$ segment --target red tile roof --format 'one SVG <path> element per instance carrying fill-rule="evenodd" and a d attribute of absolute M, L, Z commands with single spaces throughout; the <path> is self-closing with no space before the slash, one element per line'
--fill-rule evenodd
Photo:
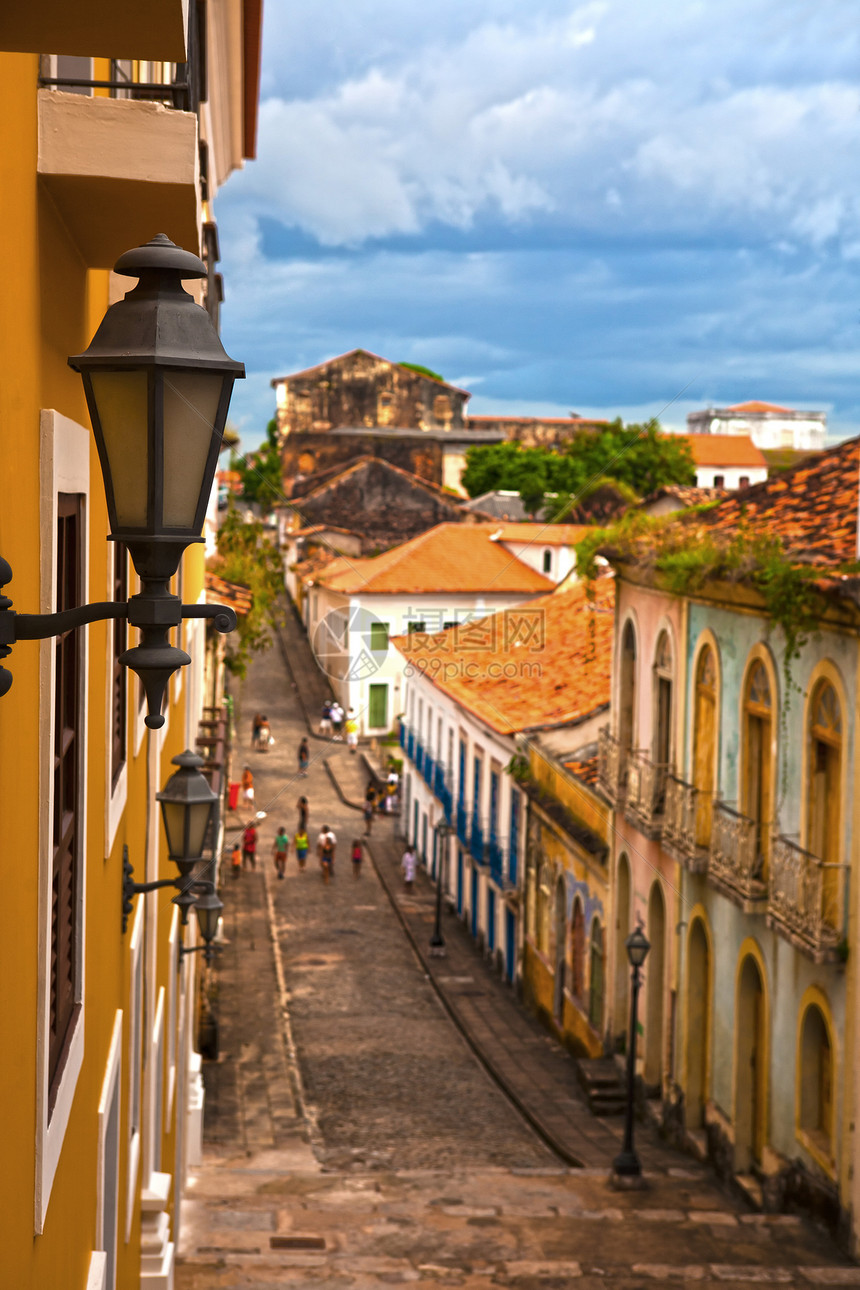
<path fill-rule="evenodd" d="M 239 614 L 246 614 L 250 611 L 253 601 L 250 589 L 238 584 L 227 581 L 208 569 L 204 576 L 204 584 L 207 604 L 219 604 L 231 607 Z"/>
<path fill-rule="evenodd" d="M 585 760 L 572 760 L 564 763 L 566 769 L 572 773 L 576 778 L 590 787 L 596 787 L 599 779 L 599 755 L 595 755 Z"/>
<path fill-rule="evenodd" d="M 720 434 L 695 434 L 681 436 L 689 445 L 695 466 L 711 466 L 767 468 L 766 459 L 748 435 Z"/>
<path fill-rule="evenodd" d="M 582 525 L 518 522 L 500 522 L 493 535 L 493 539 L 505 543 L 525 543 L 537 546 L 550 546 L 554 545 L 569 546 L 578 542 L 589 532 L 589 526 Z"/>
<path fill-rule="evenodd" d="M 472 524 L 444 523 L 376 557 L 356 559 L 343 558 L 333 563 L 317 581 L 321 584 L 346 594 L 369 593 L 483 593 L 536 595 L 551 589 L 551 582 L 490 538 L 499 525 L 482 523 Z"/>
<path fill-rule="evenodd" d="M 730 405 L 727 410 L 736 412 L 757 413 L 787 413 L 792 411 L 792 409 L 769 403 L 755 400 L 745 402 L 735 405 Z"/>
<path fill-rule="evenodd" d="M 606 707 L 609 703 L 614 622 L 615 586 L 613 578 L 602 578 L 595 585 L 593 603 L 582 586 L 540 598 L 476 622 L 467 622 L 447 631 L 431 634 L 416 633 L 392 641 L 408 661 L 444 692 L 500 734 L 576 723 Z"/>

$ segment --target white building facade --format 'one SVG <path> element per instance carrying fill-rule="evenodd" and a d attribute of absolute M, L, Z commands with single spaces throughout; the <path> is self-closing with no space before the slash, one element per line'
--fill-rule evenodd
<path fill-rule="evenodd" d="M 759 449 L 769 450 L 788 449 L 799 451 L 819 451 L 824 449 L 826 437 L 826 413 L 822 411 L 799 411 L 759 401 L 750 401 L 724 408 L 711 408 L 687 414 L 687 429 L 690 434 L 748 435 Z"/>

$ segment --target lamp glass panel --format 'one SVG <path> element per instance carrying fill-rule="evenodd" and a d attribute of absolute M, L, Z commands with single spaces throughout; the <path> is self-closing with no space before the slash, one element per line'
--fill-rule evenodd
<path fill-rule="evenodd" d="M 169 852 L 172 857 L 182 857 L 186 854 L 185 849 L 185 818 L 187 807 L 186 803 L 178 802 L 161 801 L 162 813 L 168 844 Z"/>
<path fill-rule="evenodd" d="M 163 522 L 166 527 L 193 529 L 196 516 L 223 386 L 225 378 L 223 372 L 166 370 L 163 376 L 164 442 L 164 485 Z"/>
<path fill-rule="evenodd" d="M 207 944 L 211 943 L 218 931 L 218 924 L 223 908 L 223 902 L 211 897 L 207 898 L 201 897 L 196 902 L 195 909 L 201 934 Z"/>
<path fill-rule="evenodd" d="M 117 530 L 144 528 L 147 524 L 148 479 L 150 467 L 148 433 L 148 380 L 146 371 L 108 371 L 92 370 L 89 375 L 112 480 Z"/>
<path fill-rule="evenodd" d="M 200 856 L 203 850 L 207 828 L 212 810 L 213 802 L 193 803 L 186 807 L 189 817 L 188 842 L 187 856 Z"/>

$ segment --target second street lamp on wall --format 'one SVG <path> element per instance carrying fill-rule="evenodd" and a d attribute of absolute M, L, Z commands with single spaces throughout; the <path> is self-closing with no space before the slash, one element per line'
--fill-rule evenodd
<path fill-rule="evenodd" d="M 162 709 L 165 688 L 172 673 L 190 662 L 189 654 L 169 642 L 168 633 L 186 618 L 211 617 L 219 631 L 235 629 L 235 612 L 222 606 L 184 605 L 168 586 L 188 545 L 200 542 L 234 381 L 244 375 L 244 365 L 228 357 L 208 314 L 182 286 L 183 280 L 207 276 L 203 261 L 159 234 L 147 244 L 126 253 L 116 262 L 115 273 L 138 278 L 138 284 L 108 310 L 87 349 L 68 361 L 82 376 L 103 474 L 111 540 L 126 545 L 142 587 L 128 602 L 104 602 L 46 615 L 16 614 L 8 597 L 0 595 L 0 660 L 17 640 L 45 638 L 94 621 L 123 617 L 141 632 L 140 643 L 122 653 L 118 661 L 139 674 L 147 700 L 146 724 L 153 729 L 164 724 Z M 0 588 L 12 579 L 11 567 L 0 557 Z M 0 667 L 0 696 L 12 683 L 11 673 Z"/>

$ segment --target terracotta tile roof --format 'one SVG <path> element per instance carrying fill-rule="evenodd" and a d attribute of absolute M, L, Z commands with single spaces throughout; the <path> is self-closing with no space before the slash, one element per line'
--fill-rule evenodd
<path fill-rule="evenodd" d="M 347 594 L 366 593 L 517 593 L 536 595 L 551 589 L 552 583 L 490 538 L 499 525 L 444 523 L 374 558 L 342 559 L 331 566 L 319 581 L 329 587 Z"/>
<path fill-rule="evenodd" d="M 708 529 L 730 533 L 743 523 L 751 530 L 780 536 L 788 554 L 801 563 L 827 567 L 856 561 L 858 557 L 858 503 L 860 491 L 860 439 L 855 438 L 823 452 L 738 493 L 732 493 L 710 510 L 696 516 L 696 521 Z"/>
<path fill-rule="evenodd" d="M 294 493 L 295 500 L 300 503 L 316 499 L 328 491 L 336 490 L 343 481 L 358 473 L 373 469 L 379 469 L 401 478 L 411 486 L 445 500 L 454 505 L 459 505 L 459 499 L 434 482 L 423 478 L 381 458 L 363 455 L 345 467 L 340 466 L 331 469 L 327 477 L 318 483 L 314 483 L 307 493 Z"/>
<path fill-rule="evenodd" d="M 612 578 L 602 578 L 595 584 L 593 605 L 582 585 L 546 596 L 486 618 L 434 634 L 415 633 L 392 642 L 408 660 L 444 692 L 499 733 L 508 734 L 529 729 L 572 724 L 604 708 L 609 703 L 614 625 L 615 584 Z"/>
<path fill-rule="evenodd" d="M 792 409 L 769 403 L 756 400 L 752 400 L 735 405 L 730 405 L 727 409 L 727 411 L 753 413 L 787 413 L 792 411 Z"/>
<path fill-rule="evenodd" d="M 385 358 L 366 349 L 360 347 L 325 360 L 306 369 L 283 376 L 270 379 L 270 385 L 274 387 L 283 382 L 310 376 L 321 371 L 335 363 L 360 355 L 364 355 L 387 364 L 392 367 L 401 367 L 402 364 Z M 467 399 L 471 397 L 470 392 L 452 385 L 444 380 L 437 381 L 433 378 L 424 378 L 433 380 L 439 385 L 465 395 Z M 422 373 L 411 372 L 411 369 L 403 369 L 409 371 L 412 375 L 423 376 Z"/>
<path fill-rule="evenodd" d="M 754 467 L 766 469 L 766 461 L 762 453 L 747 435 L 719 434 L 695 434 L 680 436 L 689 444 L 694 463 L 698 466 Z"/>
<path fill-rule="evenodd" d="M 597 786 L 599 775 L 599 757 L 596 753 L 590 758 L 583 760 L 572 760 L 564 763 L 565 768 L 583 783 L 592 788 Z"/>
<path fill-rule="evenodd" d="M 716 500 L 726 495 L 726 490 L 721 488 L 707 488 L 690 485 L 667 485 L 659 489 L 644 499 L 642 505 L 646 507 L 650 504 L 654 503 L 665 497 L 672 497 L 685 507 L 700 505 Z"/>
<path fill-rule="evenodd" d="M 247 614 L 252 606 L 252 594 L 249 588 L 228 581 L 220 577 L 214 572 L 207 570 L 204 576 L 204 584 L 207 604 L 222 604 L 233 608 L 237 614 Z"/>
<path fill-rule="evenodd" d="M 528 543 L 537 546 L 550 546 L 554 545 L 569 546 L 578 542 L 587 534 L 589 526 L 581 525 L 532 523 L 526 522 L 507 522 L 497 526 L 492 539 L 505 543 Z"/>
<path fill-rule="evenodd" d="M 326 568 L 341 558 L 332 551 L 325 548 L 319 548 L 311 555 L 296 563 L 292 568 L 300 582 L 309 579 L 319 571 Z"/>

